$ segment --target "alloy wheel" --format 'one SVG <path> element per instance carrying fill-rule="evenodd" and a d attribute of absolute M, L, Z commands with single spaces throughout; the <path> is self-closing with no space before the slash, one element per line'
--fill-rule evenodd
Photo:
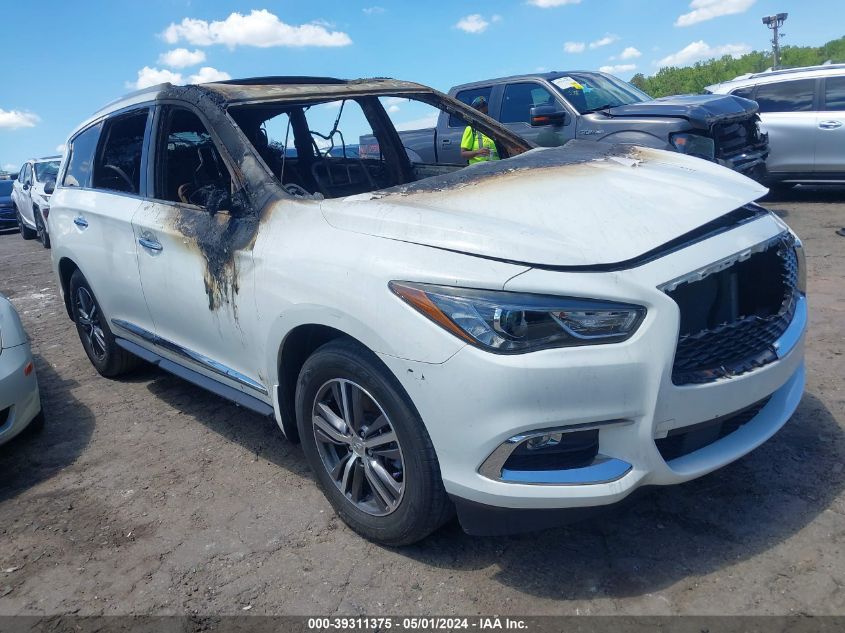
<path fill-rule="evenodd" d="M 349 502 L 365 513 L 375 516 L 389 515 L 400 505 L 405 489 L 405 467 L 401 447 L 391 422 L 378 402 L 362 387 L 347 379 L 333 379 L 324 384 L 317 392 L 312 409 L 312 423 L 317 449 L 323 464 L 335 485 Z"/>
<path fill-rule="evenodd" d="M 76 295 L 77 322 L 94 356 L 99 360 L 105 359 L 106 354 L 106 338 L 100 320 L 100 315 L 95 302 L 90 292 L 85 287 L 78 287 Z"/>

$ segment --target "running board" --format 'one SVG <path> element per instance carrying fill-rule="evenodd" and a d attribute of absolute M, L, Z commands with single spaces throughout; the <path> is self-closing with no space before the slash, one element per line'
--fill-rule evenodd
<path fill-rule="evenodd" d="M 130 341 L 119 337 L 115 337 L 116 342 L 120 347 L 146 361 L 197 386 L 264 416 L 273 417 L 275 413 L 273 407 L 259 399 L 204 375 L 177 363 L 169 360 Z"/>

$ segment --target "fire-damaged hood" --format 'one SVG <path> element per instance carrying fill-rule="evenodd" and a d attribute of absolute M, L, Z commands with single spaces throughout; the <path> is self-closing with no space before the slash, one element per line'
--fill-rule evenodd
<path fill-rule="evenodd" d="M 456 251 L 524 263 L 551 266 L 584 266 L 613 263 L 635 258 L 762 196 L 768 190 L 753 181 L 726 168 L 699 159 L 660 150 L 575 140 L 562 147 L 536 149 L 508 160 L 484 163 L 398 187 L 321 203 L 325 219 L 335 228 Z"/>
<path fill-rule="evenodd" d="M 750 117 L 757 113 L 758 109 L 756 102 L 731 95 L 677 95 L 611 108 L 606 111 L 611 117 L 663 117 L 682 118 L 691 122 L 694 127 L 707 128 L 718 122 Z"/>

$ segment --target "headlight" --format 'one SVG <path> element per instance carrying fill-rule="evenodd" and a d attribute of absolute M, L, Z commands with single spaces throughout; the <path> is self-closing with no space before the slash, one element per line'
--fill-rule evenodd
<path fill-rule="evenodd" d="M 711 161 L 715 159 L 715 144 L 713 139 L 701 135 L 686 133 L 675 133 L 670 136 L 670 141 L 677 151 L 681 153 L 707 159 Z"/>
<path fill-rule="evenodd" d="M 465 341 L 489 351 L 500 353 L 521 353 L 549 348 L 614 343 L 626 340 L 635 332 L 646 314 L 646 309 L 641 306 L 597 300 L 461 288 L 393 281 L 388 285 L 394 293 L 431 320 Z"/>

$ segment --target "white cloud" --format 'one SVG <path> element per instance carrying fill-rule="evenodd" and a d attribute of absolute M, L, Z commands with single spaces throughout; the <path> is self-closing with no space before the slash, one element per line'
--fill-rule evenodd
<path fill-rule="evenodd" d="M 613 74 L 617 74 L 631 72 L 637 68 L 636 64 L 621 64 L 617 65 L 608 65 L 600 67 L 599 70 L 602 72 Z"/>
<path fill-rule="evenodd" d="M 527 0 L 527 4 L 542 8 L 551 8 L 564 5 L 571 4 L 579 4 L 582 0 Z"/>
<path fill-rule="evenodd" d="M 488 27 L 490 23 L 479 14 L 471 14 L 460 19 L 455 25 L 455 27 L 468 33 L 479 34 L 485 31 Z"/>
<path fill-rule="evenodd" d="M 364 8 L 361 10 L 367 15 L 381 14 L 385 12 L 384 8 L 380 6 L 374 6 L 370 7 Z"/>
<path fill-rule="evenodd" d="M 132 89 L 141 89 L 162 83 L 182 84 L 183 80 L 181 73 L 175 72 L 165 69 L 153 68 L 146 66 L 137 72 L 137 80 L 134 82 L 127 82 L 126 87 Z"/>
<path fill-rule="evenodd" d="M 583 42 L 566 42 L 564 45 L 564 51 L 568 53 L 580 53 L 584 51 L 587 45 Z"/>
<path fill-rule="evenodd" d="M 206 55 L 204 51 L 197 49 L 191 51 L 185 48 L 176 48 L 160 55 L 157 62 L 173 68 L 183 68 L 200 64 L 206 60 Z"/>
<path fill-rule="evenodd" d="M 163 39 L 171 45 L 183 40 L 197 46 L 224 45 L 232 49 L 238 46 L 252 46 L 262 48 L 283 46 L 288 47 L 305 47 L 309 46 L 332 47 L 351 45 L 352 41 L 348 34 L 340 31 L 331 31 L 321 24 L 313 23 L 296 26 L 284 23 L 275 14 L 264 9 L 252 10 L 249 16 L 234 12 L 224 20 L 210 22 L 198 19 L 184 18 L 180 24 L 171 23 L 162 34 Z"/>
<path fill-rule="evenodd" d="M 618 35 L 609 34 L 604 37 L 590 43 L 588 48 L 593 49 L 601 47 L 606 46 L 613 43 L 619 39 Z"/>
<path fill-rule="evenodd" d="M 192 75 L 188 78 L 186 83 L 195 84 L 206 83 L 231 79 L 231 75 L 223 71 L 218 70 L 212 67 L 204 66 L 196 74 Z"/>
<path fill-rule="evenodd" d="M 427 128 L 435 127 L 437 125 L 438 117 L 438 113 L 435 113 L 421 118 L 408 121 L 401 123 L 396 123 L 395 127 L 397 131 L 403 131 Z"/>
<path fill-rule="evenodd" d="M 757 0 L 691 0 L 690 5 L 691 11 L 678 17 L 675 22 L 675 26 L 684 27 L 726 15 L 736 14 L 744 12 L 754 5 Z"/>
<path fill-rule="evenodd" d="M 0 129 L 13 129 L 33 127 L 41 120 L 35 113 L 14 110 L 5 110 L 0 107 Z"/>
<path fill-rule="evenodd" d="M 634 47 L 626 47 L 622 52 L 619 57 L 619 58 L 623 60 L 639 58 L 643 54 L 639 50 Z"/>
<path fill-rule="evenodd" d="M 400 111 L 400 106 L 393 104 L 395 105 L 392 105 L 388 106 L 387 111 L 389 113 L 395 113 Z"/>
<path fill-rule="evenodd" d="M 56 146 L 55 151 L 59 154 L 64 154 L 66 150 L 66 144 L 63 143 Z"/>
<path fill-rule="evenodd" d="M 146 66 L 138 71 L 138 76 L 136 82 L 127 82 L 127 88 L 134 89 L 142 89 L 151 86 L 167 82 L 178 85 L 188 83 L 192 84 L 212 82 L 229 79 L 232 77 L 228 73 L 218 70 L 212 67 L 203 67 L 195 74 L 185 77 L 181 73 L 175 72 L 166 69 L 152 68 Z"/>
<path fill-rule="evenodd" d="M 715 58 L 719 58 L 725 55 L 729 55 L 736 58 L 751 51 L 751 48 L 745 44 L 729 44 L 712 47 L 702 40 L 690 44 L 681 50 L 668 56 L 656 62 L 656 65 L 661 67 L 672 66 L 683 66 L 707 59 Z"/>

